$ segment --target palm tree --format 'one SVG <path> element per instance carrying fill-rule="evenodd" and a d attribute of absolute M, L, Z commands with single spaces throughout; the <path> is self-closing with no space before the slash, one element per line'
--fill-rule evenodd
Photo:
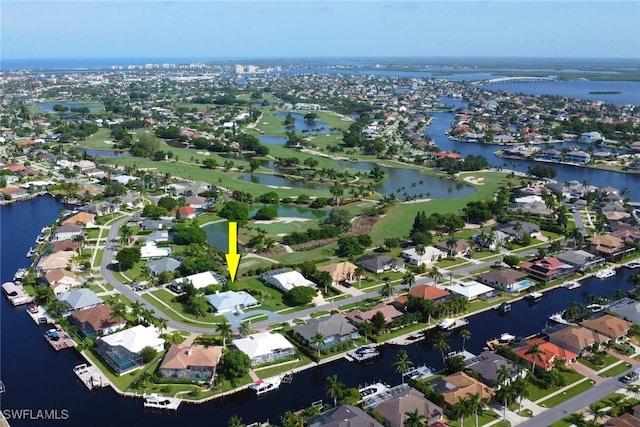
<path fill-rule="evenodd" d="M 125 224 L 120 227 L 121 238 L 121 242 L 126 245 L 130 245 L 130 240 L 132 236 L 132 231 L 130 227 L 126 224 Z"/>
<path fill-rule="evenodd" d="M 525 379 L 519 378 L 513 382 L 513 386 L 515 393 L 519 399 L 519 413 L 521 413 L 522 404 L 522 400 L 529 397 L 530 393 L 529 387 L 530 383 Z"/>
<path fill-rule="evenodd" d="M 497 369 L 497 381 L 500 385 L 500 387 L 508 382 L 510 382 L 513 375 L 513 373 L 509 365 L 505 363 L 505 364 L 500 365 Z"/>
<path fill-rule="evenodd" d="M 245 425 L 242 421 L 242 418 L 236 415 L 233 415 L 229 420 L 227 425 L 229 426 L 227 427 L 245 427 Z"/>
<path fill-rule="evenodd" d="M 445 243 L 447 248 L 449 249 L 449 256 L 453 258 L 455 251 L 455 249 L 459 240 L 459 238 L 453 234 L 451 234 L 447 239 Z"/>
<path fill-rule="evenodd" d="M 393 361 L 393 365 L 396 369 L 396 372 L 400 373 L 402 377 L 402 383 L 404 383 L 404 377 L 403 373 L 413 366 L 413 362 L 411 361 L 407 352 L 403 348 L 397 353 L 394 363 Z"/>
<path fill-rule="evenodd" d="M 358 265 L 353 273 L 358 277 L 359 287 L 361 287 L 361 280 L 365 272 L 366 271 L 364 267 L 360 265 Z"/>
<path fill-rule="evenodd" d="M 246 321 L 240 324 L 238 328 L 238 332 L 241 336 L 245 337 L 251 334 L 252 330 L 251 329 L 250 322 Z"/>
<path fill-rule="evenodd" d="M 467 340 L 471 338 L 471 334 L 469 330 L 465 329 L 464 329 L 460 331 L 460 336 L 463 340 L 462 347 L 462 351 L 465 351 L 465 347 L 466 341 Z"/>
<path fill-rule="evenodd" d="M 216 332 L 222 337 L 223 341 L 223 348 L 226 348 L 226 340 L 227 338 L 231 338 L 232 332 L 232 327 L 230 323 L 225 319 L 224 320 L 217 324 L 216 327 Z"/>
<path fill-rule="evenodd" d="M 529 346 L 529 347 L 525 353 L 525 354 L 530 355 L 531 355 L 532 359 L 532 369 L 531 374 L 535 376 L 535 372 L 536 360 L 542 361 L 542 354 L 544 354 L 544 351 L 540 348 L 540 344 L 538 343 L 534 343 Z"/>
<path fill-rule="evenodd" d="M 452 410 L 455 417 L 460 417 L 460 427 L 464 427 L 464 418 L 470 414 L 468 402 L 467 398 L 463 398 L 458 396 L 456 403 L 452 406 Z"/>
<path fill-rule="evenodd" d="M 145 326 L 149 326 L 149 325 L 154 323 L 155 318 L 155 314 L 153 310 L 147 309 L 142 309 L 141 316 L 141 321 Z"/>
<path fill-rule="evenodd" d="M 405 419 L 403 425 L 405 427 L 422 427 L 426 426 L 427 418 L 421 413 L 416 409 L 412 411 L 405 412 Z"/>
<path fill-rule="evenodd" d="M 168 320 L 164 318 L 157 318 L 155 322 L 161 334 L 162 332 L 162 331 L 167 329 L 168 325 Z"/>
<path fill-rule="evenodd" d="M 599 418 L 603 418 L 605 415 L 604 407 L 605 409 L 605 404 L 601 402 L 594 402 L 589 405 L 589 409 L 591 412 L 593 416 L 595 421 L 597 422 Z"/>
<path fill-rule="evenodd" d="M 118 319 L 121 318 L 126 319 L 126 305 L 124 302 L 117 300 L 119 301 L 115 301 L 112 305 L 112 310 L 111 315 L 114 319 Z"/>
<path fill-rule="evenodd" d="M 466 400 L 468 407 L 469 411 L 475 415 L 475 421 L 476 427 L 479 427 L 478 412 L 480 409 L 480 412 L 487 402 L 487 398 L 482 398 L 480 392 L 471 394 L 470 392 L 467 396 Z"/>
<path fill-rule="evenodd" d="M 131 304 L 131 312 L 134 317 L 135 317 L 137 323 L 138 322 L 139 322 L 141 316 L 144 309 L 142 305 L 139 301 L 133 301 Z"/>
<path fill-rule="evenodd" d="M 512 384 L 505 382 L 499 383 L 499 387 L 496 391 L 496 398 L 503 403 L 503 419 L 506 419 L 506 412 L 509 402 L 514 400 L 516 396 L 516 391 Z"/>
<path fill-rule="evenodd" d="M 393 285 L 389 282 L 386 282 L 383 287 L 381 292 L 384 296 L 389 297 L 393 295 L 394 291 Z"/>
<path fill-rule="evenodd" d="M 618 394 L 614 394 L 609 397 L 608 401 L 610 408 L 609 413 L 612 417 L 616 417 L 620 415 L 624 410 L 626 402 L 626 397 L 622 395 Z"/>
<path fill-rule="evenodd" d="M 337 399 L 341 397 L 343 393 L 344 388 L 344 384 L 339 381 L 338 377 L 335 374 L 327 378 L 328 384 L 326 388 L 327 395 L 332 398 L 333 398 L 334 402 L 334 407 L 337 406 Z"/>
<path fill-rule="evenodd" d="M 424 245 L 418 244 L 415 249 L 417 254 L 419 258 L 418 262 L 418 266 L 422 265 L 422 256 L 426 253 L 426 249 Z"/>
<path fill-rule="evenodd" d="M 433 266 L 429 272 L 428 271 L 427 276 L 433 279 L 433 286 L 436 286 L 438 280 L 444 276 L 442 274 L 436 266 Z"/>
<path fill-rule="evenodd" d="M 446 339 L 446 335 L 441 331 L 437 331 L 433 337 L 433 347 L 441 351 L 442 359 L 445 365 L 445 351 L 449 351 L 451 348 L 449 344 Z"/>
<path fill-rule="evenodd" d="M 522 236 L 523 227 L 520 221 L 518 221 L 514 224 L 513 228 L 514 232 L 515 230 L 516 236 L 519 240 Z"/>
<path fill-rule="evenodd" d="M 408 285 L 408 289 L 410 290 L 412 286 L 415 282 L 416 280 L 415 276 L 411 271 L 407 270 L 407 271 L 403 276 L 403 283 L 409 284 Z"/>
<path fill-rule="evenodd" d="M 317 356 L 319 360 L 320 357 L 320 350 L 322 346 L 324 343 L 325 337 L 322 333 L 318 332 L 311 338 L 312 343 L 315 345 L 317 352 Z"/>

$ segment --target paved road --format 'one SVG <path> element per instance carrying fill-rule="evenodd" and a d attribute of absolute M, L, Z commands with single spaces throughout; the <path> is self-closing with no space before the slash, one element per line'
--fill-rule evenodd
<path fill-rule="evenodd" d="M 594 386 L 590 389 L 582 393 L 577 396 L 566 401 L 555 407 L 545 411 L 537 415 L 532 419 L 517 425 L 521 427 L 533 427 L 548 426 L 568 416 L 581 410 L 589 405 L 626 386 L 618 380 L 619 376 L 617 376 Z M 630 369 L 624 373 L 620 374 L 621 377 L 634 369 Z"/>
<path fill-rule="evenodd" d="M 585 225 L 579 210 L 577 209 L 572 209 L 572 214 L 576 227 L 580 232 L 582 235 L 586 237 L 588 235 L 586 229 Z"/>

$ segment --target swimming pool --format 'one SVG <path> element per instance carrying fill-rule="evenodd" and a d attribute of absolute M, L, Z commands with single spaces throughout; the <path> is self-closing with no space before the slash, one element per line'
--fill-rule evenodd
<path fill-rule="evenodd" d="M 521 281 L 520 281 L 511 285 L 509 285 L 508 290 L 511 292 L 519 292 L 525 289 L 534 285 L 535 283 L 530 280 L 526 279 Z"/>

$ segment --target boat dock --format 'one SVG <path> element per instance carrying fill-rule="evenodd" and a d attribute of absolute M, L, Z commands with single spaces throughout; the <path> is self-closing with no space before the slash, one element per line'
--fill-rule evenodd
<path fill-rule="evenodd" d="M 17 306 L 27 304 L 33 302 L 33 298 L 25 291 L 21 285 L 16 284 L 13 282 L 6 282 L 2 284 L 2 288 L 6 296 L 13 306 Z"/>
<path fill-rule="evenodd" d="M 65 331 L 61 329 L 60 325 L 55 325 L 55 328 L 50 329 L 45 332 L 44 337 L 51 346 L 57 351 L 68 348 L 73 348 L 77 345 Z"/>
<path fill-rule="evenodd" d="M 94 366 L 85 364 L 81 364 L 74 367 L 74 372 L 89 390 L 99 389 L 110 385 L 108 380 L 105 376 L 101 374 L 100 370 Z"/>
<path fill-rule="evenodd" d="M 446 331 L 452 331 L 458 328 L 468 325 L 469 321 L 464 318 L 457 318 L 453 319 L 449 318 L 445 318 L 443 321 L 438 324 L 439 328 Z"/>
<path fill-rule="evenodd" d="M 44 307 L 31 303 L 27 308 L 27 313 L 36 324 L 53 324 L 54 320 L 52 316 L 48 313 Z"/>
<path fill-rule="evenodd" d="M 403 378 L 406 377 L 413 380 L 419 380 L 427 378 L 435 374 L 436 371 L 430 367 L 424 365 L 416 367 L 412 367 L 402 373 Z"/>
<path fill-rule="evenodd" d="M 182 401 L 180 398 L 172 397 L 167 397 L 154 393 L 149 394 L 143 394 L 143 404 L 145 408 L 160 409 L 173 410 L 177 410 L 180 405 Z"/>

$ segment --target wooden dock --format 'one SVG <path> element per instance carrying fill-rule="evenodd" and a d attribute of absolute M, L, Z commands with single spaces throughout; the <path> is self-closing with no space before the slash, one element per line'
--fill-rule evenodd
<path fill-rule="evenodd" d="M 99 389 L 110 385 L 108 380 L 100 371 L 97 367 L 90 365 L 85 364 L 81 364 L 74 367 L 74 372 L 89 390 Z"/>
<path fill-rule="evenodd" d="M 77 345 L 65 331 L 61 329 L 60 325 L 55 325 L 55 328 L 50 329 L 44 333 L 44 337 L 51 346 L 57 351 L 68 348 L 73 348 Z"/>
<path fill-rule="evenodd" d="M 53 324 L 54 320 L 52 316 L 48 313 L 44 307 L 38 305 L 34 305 L 30 304 L 27 308 L 27 313 L 36 324 Z"/>

